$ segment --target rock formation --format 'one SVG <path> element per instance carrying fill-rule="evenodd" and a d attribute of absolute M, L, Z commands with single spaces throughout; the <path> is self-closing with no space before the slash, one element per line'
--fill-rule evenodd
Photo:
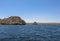
<path fill-rule="evenodd" d="M 16 25 L 25 25 L 26 24 L 25 21 L 20 18 L 21 17 L 15 16 L 10 16 L 12 17 L 1 19 L 0 20 L 0 24 L 6 24 L 11 25 L 9 24 L 13 25 L 11 24 Z"/>
<path fill-rule="evenodd" d="M 35 22 L 34 21 L 33 25 L 37 25 L 39 23 Z"/>

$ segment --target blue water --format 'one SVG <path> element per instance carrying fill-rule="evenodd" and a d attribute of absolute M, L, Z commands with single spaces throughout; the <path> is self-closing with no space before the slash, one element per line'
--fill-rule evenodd
<path fill-rule="evenodd" d="M 60 25 L 50 25 L 44 24 L 40 24 L 38 25 L 0 25 L 0 41 L 60 41 Z"/>

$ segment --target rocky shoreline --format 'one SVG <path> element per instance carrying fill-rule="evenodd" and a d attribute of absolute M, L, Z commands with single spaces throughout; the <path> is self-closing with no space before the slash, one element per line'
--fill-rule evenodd
<path fill-rule="evenodd" d="M 7 18 L 0 19 L 0 25 L 25 25 L 26 23 L 24 20 L 17 16 L 11 16 Z"/>

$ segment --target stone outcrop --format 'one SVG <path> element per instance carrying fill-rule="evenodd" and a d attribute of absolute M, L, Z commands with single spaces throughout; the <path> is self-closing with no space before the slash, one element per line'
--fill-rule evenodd
<path fill-rule="evenodd" d="M 35 22 L 34 21 L 33 25 L 37 25 L 39 23 Z"/>
<path fill-rule="evenodd" d="M 20 18 L 21 17 L 15 16 L 10 16 L 12 17 L 1 19 L 0 20 L 0 24 L 6 24 L 11 25 L 9 24 L 13 25 L 11 24 L 16 25 L 25 25 L 26 24 L 25 21 Z"/>

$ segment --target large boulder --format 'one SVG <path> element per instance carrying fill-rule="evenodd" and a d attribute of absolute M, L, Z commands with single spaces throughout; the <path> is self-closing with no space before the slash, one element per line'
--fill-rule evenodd
<path fill-rule="evenodd" d="M 21 17 L 15 16 L 10 16 L 12 17 L 1 19 L 0 20 L 0 24 L 10 24 L 19 25 L 17 24 L 21 25 L 25 25 L 26 24 L 25 21 L 20 18 Z"/>

